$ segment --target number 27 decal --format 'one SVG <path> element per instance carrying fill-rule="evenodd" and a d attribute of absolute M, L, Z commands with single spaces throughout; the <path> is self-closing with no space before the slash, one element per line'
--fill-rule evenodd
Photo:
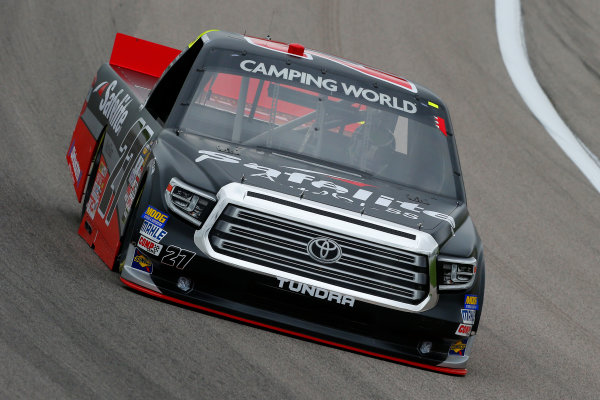
<path fill-rule="evenodd" d="M 166 252 L 161 261 L 164 264 L 175 267 L 179 269 L 183 270 L 196 254 L 194 252 L 182 249 L 177 246 L 171 245 L 167 247 Z"/>

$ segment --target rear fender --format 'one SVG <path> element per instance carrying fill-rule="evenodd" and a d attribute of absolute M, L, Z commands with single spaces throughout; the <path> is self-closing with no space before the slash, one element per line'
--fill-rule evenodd
<path fill-rule="evenodd" d="M 111 138 L 110 131 L 106 133 L 102 150 L 98 153 L 99 163 L 95 176 L 91 177 L 94 181 L 78 232 L 84 239 L 96 252 L 109 268 L 112 268 L 121 245 L 121 239 L 144 175 L 152 155 L 149 141 L 155 132 L 145 121 L 144 117 L 138 117 L 128 131 L 120 137 L 122 145 L 114 145 L 114 138 Z"/>
<path fill-rule="evenodd" d="M 81 202 L 92 160 L 100 137 L 105 127 L 92 112 L 88 107 L 88 102 L 96 82 L 96 78 L 94 78 L 79 115 L 70 143 L 66 156 L 67 161 L 78 201 Z"/>
<path fill-rule="evenodd" d="M 94 155 L 98 149 L 98 167 L 94 175 L 89 177 L 91 190 L 83 206 L 84 210 L 78 233 L 111 269 L 119 250 L 132 205 L 138 191 L 141 179 L 152 156 L 150 139 L 163 128 L 142 105 L 157 78 L 180 51 L 129 36 L 118 34 L 115 39 L 110 64 L 105 64 L 98 70 L 80 113 L 67 153 L 67 160 L 78 200 L 81 202 L 86 185 L 87 176 L 92 166 Z M 103 131 L 104 135 L 103 144 L 98 148 Z"/>
<path fill-rule="evenodd" d="M 110 60 L 111 67 L 121 72 L 123 68 L 144 74 L 145 78 L 138 76 L 139 82 L 128 82 L 125 75 L 119 77 L 129 84 L 128 91 L 132 97 L 139 95 L 134 89 L 144 83 L 150 86 L 141 92 L 147 94 L 156 80 L 170 63 L 176 58 L 180 51 L 169 47 L 119 33 L 116 34 Z M 94 91 L 100 98 L 108 86 L 108 82 L 102 82 L 96 87 L 98 74 L 106 78 L 106 74 L 101 68 L 94 79 L 84 102 L 77 121 L 66 156 L 78 201 L 81 202 L 87 178 L 100 136 L 106 123 L 102 123 L 99 119 L 88 107 L 90 96 Z"/>

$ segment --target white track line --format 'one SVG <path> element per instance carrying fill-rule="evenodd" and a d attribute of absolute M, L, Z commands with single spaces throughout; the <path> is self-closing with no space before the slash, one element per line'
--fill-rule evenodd
<path fill-rule="evenodd" d="M 523 33 L 520 0 L 496 0 L 495 5 L 497 34 L 503 59 L 510 76 L 519 93 L 534 115 L 560 147 L 588 179 L 598 192 L 600 192 L 600 161 L 572 132 L 559 115 L 537 81 L 529 63 Z"/>

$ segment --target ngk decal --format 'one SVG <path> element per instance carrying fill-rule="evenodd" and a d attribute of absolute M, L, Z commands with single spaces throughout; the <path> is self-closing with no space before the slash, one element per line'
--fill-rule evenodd
<path fill-rule="evenodd" d="M 380 206 L 387 212 L 415 220 L 419 218 L 421 213 L 440 220 L 445 221 L 455 228 L 455 222 L 452 216 L 423 208 L 428 204 L 403 201 L 384 195 L 375 196 L 371 190 L 366 189 L 369 185 L 334 176 L 330 176 L 321 172 L 282 166 L 282 169 L 294 170 L 291 172 L 285 172 L 253 163 L 247 163 L 243 166 L 250 170 L 247 175 L 265 179 L 287 185 L 292 188 L 298 189 L 299 193 L 308 193 L 321 196 L 330 196 L 336 200 L 348 203 L 353 203 L 357 202 L 360 207 L 367 207 L 367 201 L 372 201 L 372 206 Z M 200 156 L 194 160 L 199 163 L 208 160 L 237 164 L 241 163 L 241 158 L 234 155 L 206 150 L 199 150 Z M 341 181 L 361 188 L 357 188 L 340 185 Z M 335 181 L 323 179 L 328 177 Z"/>
<path fill-rule="evenodd" d="M 333 93 L 342 90 L 345 95 L 351 97 L 382 105 L 397 110 L 412 114 L 417 113 L 417 107 L 415 103 L 403 99 L 399 100 L 397 97 L 375 91 L 374 90 L 341 82 L 318 75 L 313 75 L 309 73 L 289 68 L 283 68 L 279 69 L 274 65 L 265 65 L 265 63 L 247 59 L 240 62 L 240 68 L 247 72 L 286 80 L 300 83 L 307 86 L 312 86 L 323 89 Z"/>
<path fill-rule="evenodd" d="M 121 89 L 115 93 L 115 88 L 117 84 L 117 80 L 113 80 L 106 88 L 106 83 L 102 83 L 95 88 L 94 92 L 98 91 L 100 95 L 104 94 L 104 97 L 100 100 L 99 109 L 108 120 L 109 124 L 113 129 L 117 135 L 119 134 L 123 123 L 128 115 L 128 111 L 127 108 L 132 101 L 132 99 L 128 93 L 121 97 L 125 90 Z"/>

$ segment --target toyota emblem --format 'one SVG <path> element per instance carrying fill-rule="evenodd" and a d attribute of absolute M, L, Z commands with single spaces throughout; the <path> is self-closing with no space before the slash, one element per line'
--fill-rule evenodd
<path fill-rule="evenodd" d="M 333 240 L 324 237 L 320 237 L 311 240 L 307 246 L 307 251 L 311 258 L 319 262 L 324 263 L 333 263 L 337 261 L 341 258 L 342 254 L 342 250 L 338 243 Z"/>

